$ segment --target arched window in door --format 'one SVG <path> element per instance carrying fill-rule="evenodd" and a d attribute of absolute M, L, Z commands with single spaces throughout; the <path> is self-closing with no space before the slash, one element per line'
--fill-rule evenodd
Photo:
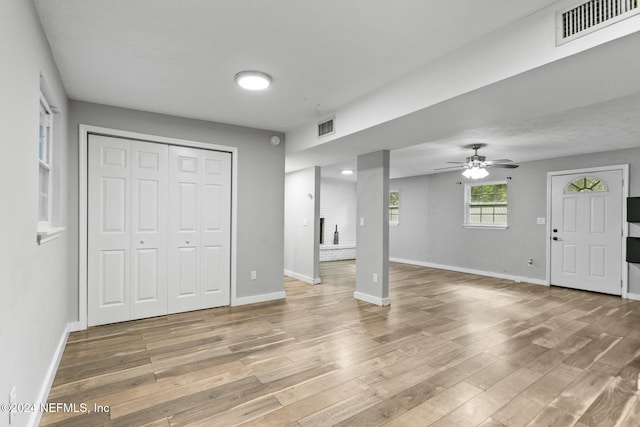
<path fill-rule="evenodd" d="M 576 179 L 569 183 L 565 188 L 565 193 L 592 192 L 604 192 L 609 190 L 606 184 L 598 178 L 585 176 Z"/>

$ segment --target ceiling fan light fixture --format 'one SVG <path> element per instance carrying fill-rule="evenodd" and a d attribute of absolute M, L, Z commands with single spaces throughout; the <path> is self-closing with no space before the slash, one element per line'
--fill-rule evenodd
<path fill-rule="evenodd" d="M 484 168 L 483 167 L 473 166 L 473 167 L 465 169 L 462 174 L 467 178 L 469 179 L 473 179 L 475 180 L 484 178 L 489 175 L 488 171 Z"/>
<path fill-rule="evenodd" d="M 237 84 L 241 87 L 248 90 L 257 91 L 263 90 L 268 88 L 273 80 L 271 76 L 263 72 L 259 71 L 250 70 L 246 70 L 237 73 L 234 78 Z"/>

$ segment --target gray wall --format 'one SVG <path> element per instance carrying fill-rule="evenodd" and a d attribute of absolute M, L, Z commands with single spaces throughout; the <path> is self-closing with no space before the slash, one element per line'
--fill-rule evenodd
<path fill-rule="evenodd" d="M 392 257 L 411 260 L 424 260 L 429 259 L 428 247 L 427 242 L 429 238 L 428 229 L 428 209 L 429 205 L 428 199 L 430 176 L 420 176 L 409 178 L 390 180 L 390 191 L 399 191 L 399 202 L 400 212 L 398 225 L 389 225 L 390 253 Z"/>
<path fill-rule="evenodd" d="M 80 124 L 99 126 L 141 133 L 229 146 L 238 147 L 237 230 L 237 297 L 242 298 L 279 292 L 283 292 L 284 214 L 284 143 L 274 148 L 268 141 L 273 132 L 217 123 L 175 117 L 88 103 L 72 101 L 70 105 L 70 137 L 73 142 L 73 162 L 68 165 L 73 170 L 78 170 L 77 152 L 78 128 Z M 75 212 L 78 205 L 78 177 L 74 177 L 71 192 L 70 202 Z M 251 281 L 250 271 L 257 271 L 257 280 Z M 283 139 L 284 135 L 276 133 Z"/>
<path fill-rule="evenodd" d="M 67 134 L 67 97 L 34 8 L 32 1 L 2 1 L 0 5 L 0 50 L 2 57 L 0 88 L 2 99 L 0 106 L 0 142 L 3 152 L 0 162 L 0 223 L 2 239 L 0 250 L 0 386 L 1 403 L 7 402 L 10 389 L 15 385 L 17 402 L 36 403 L 41 391 L 46 391 L 45 379 L 59 344 L 66 337 L 65 328 L 75 319 L 77 271 L 71 268 L 71 259 L 77 245 L 70 230 L 75 226 L 75 208 L 68 206 L 69 182 L 75 175 L 72 164 L 71 143 Z M 68 227 L 59 238 L 39 246 L 36 241 L 38 194 L 38 139 L 40 74 L 48 87 L 48 100 L 61 111 L 54 116 L 53 155 L 54 168 L 53 173 L 54 199 L 53 212 L 54 224 Z M 32 414 L 21 413 L 12 425 L 25 426 Z M 0 426 L 8 425 L 8 413 L 3 411 L 0 415 Z"/>
<path fill-rule="evenodd" d="M 388 305 L 389 279 L 388 269 L 389 257 L 389 226 L 388 222 L 389 188 L 389 151 L 384 150 L 358 156 L 357 163 L 358 172 L 357 197 L 356 295 L 357 298 L 382 305 Z M 377 275 L 377 284 L 373 279 L 373 274 Z M 360 222 L 364 219 L 364 225 Z"/>
<path fill-rule="evenodd" d="M 285 243 L 284 247 L 285 259 L 285 273 L 308 283 L 316 283 L 320 281 L 319 270 L 319 217 L 321 193 L 320 186 L 320 167 L 314 167 L 287 174 L 285 178 Z"/>
<path fill-rule="evenodd" d="M 536 217 L 546 217 L 547 196 L 546 191 L 547 172 L 630 163 L 630 196 L 640 196 L 640 148 L 522 163 L 518 169 L 493 169 L 487 180 L 503 179 L 509 175 L 513 178 L 508 182 L 509 200 L 509 229 L 503 230 L 468 229 L 462 227 L 464 195 L 464 179 L 459 172 L 454 172 L 402 179 L 391 180 L 390 188 L 400 190 L 400 225 L 390 228 L 390 257 L 425 263 L 431 263 L 540 280 L 546 280 L 546 225 L 536 225 Z M 629 292 L 640 294 L 640 271 L 637 265 L 629 265 Z M 637 226 L 630 226 L 630 235 L 639 235 Z M 528 258 L 534 259 L 533 267 L 527 267 Z"/>

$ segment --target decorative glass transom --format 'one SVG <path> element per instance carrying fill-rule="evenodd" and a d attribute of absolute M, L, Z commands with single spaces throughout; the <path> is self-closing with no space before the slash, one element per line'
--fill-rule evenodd
<path fill-rule="evenodd" d="M 581 177 L 574 180 L 565 187 L 565 193 L 590 192 L 597 192 L 608 191 L 607 185 L 602 181 L 598 178 L 592 177 Z"/>

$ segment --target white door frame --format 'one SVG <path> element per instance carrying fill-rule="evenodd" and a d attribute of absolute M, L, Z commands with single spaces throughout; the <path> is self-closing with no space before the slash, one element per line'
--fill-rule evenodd
<path fill-rule="evenodd" d="M 238 148 L 214 144 L 172 138 L 95 126 L 80 124 L 79 129 L 79 262 L 78 321 L 73 330 L 82 330 L 87 329 L 87 317 L 88 313 L 87 294 L 88 290 L 87 269 L 88 253 L 87 248 L 88 240 L 87 231 L 88 199 L 87 195 L 88 183 L 88 140 L 90 134 L 94 134 L 138 140 L 150 142 L 228 152 L 232 154 L 231 189 L 231 292 L 231 306 L 238 304 L 236 294 L 237 246 L 237 180 Z"/>
<path fill-rule="evenodd" d="M 628 298 L 628 267 L 626 261 L 626 238 L 628 235 L 628 224 L 626 220 L 626 199 L 629 195 L 629 164 L 621 164 L 619 165 L 606 166 L 587 168 L 548 172 L 547 175 L 547 210 L 546 214 L 547 218 L 546 247 L 546 282 L 549 287 L 551 283 L 551 236 L 552 232 L 551 213 L 552 196 L 551 191 L 551 185 L 552 177 L 562 175 L 595 173 L 605 171 L 621 170 L 623 179 L 622 188 L 622 217 L 621 258 L 622 298 Z"/>

